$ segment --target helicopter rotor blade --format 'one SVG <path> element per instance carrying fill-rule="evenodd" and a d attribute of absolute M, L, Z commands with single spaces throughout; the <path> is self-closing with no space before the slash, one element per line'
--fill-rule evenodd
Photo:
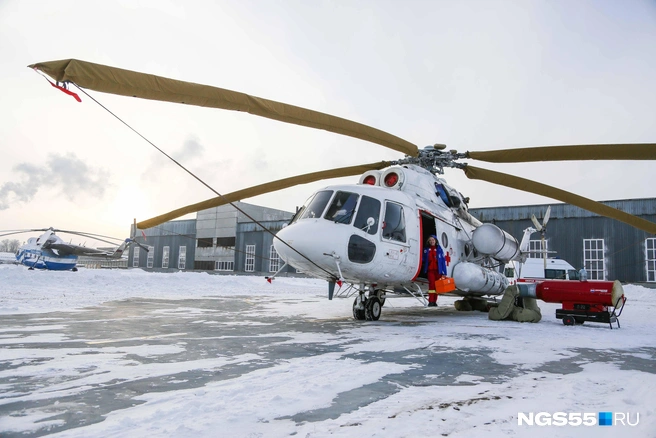
<path fill-rule="evenodd" d="M 45 228 L 41 229 L 33 229 L 13 230 L 0 230 L 0 233 L 4 233 L 0 235 L 0 237 L 8 236 L 11 235 L 27 233 L 32 232 L 44 232 L 49 230 L 49 228 Z"/>
<path fill-rule="evenodd" d="M 106 243 L 112 245 L 117 245 L 117 243 L 112 241 L 104 240 L 103 238 L 97 237 L 96 236 L 106 237 L 110 239 L 118 240 L 122 240 L 113 237 L 87 233 L 70 231 L 63 230 L 59 230 L 60 233 L 75 235 L 92 239 L 98 241 Z"/>
<path fill-rule="evenodd" d="M 109 236 L 104 235 L 73 231 L 50 228 L 44 228 L 40 229 L 35 229 L 13 230 L 0 231 L 0 233 L 5 233 L 0 235 L 0 237 L 17 234 L 21 234 L 33 232 L 41 232 L 52 231 L 52 233 L 62 233 L 81 236 L 104 242 L 112 245 L 116 245 L 116 242 L 107 241 L 100 238 L 99 237 L 110 239 L 119 240 L 117 241 L 123 240 Z"/>
<path fill-rule="evenodd" d="M 99 238 L 103 238 L 112 239 L 118 241 L 122 241 L 123 239 L 118 238 L 110 236 L 103 235 L 83 232 L 74 231 L 66 230 L 55 230 L 53 231 L 69 234 L 76 235 L 93 239 L 107 243 L 112 244 L 116 243 L 107 241 Z"/>
<path fill-rule="evenodd" d="M 391 162 L 385 161 L 368 164 L 339 168 L 299 175 L 258 185 L 204 201 L 186 206 L 156 217 L 136 223 L 138 229 L 147 229 L 161 224 L 184 215 L 230 203 L 267 193 L 276 191 L 302 184 L 309 183 L 326 179 L 358 175 L 370 170 L 378 170 L 390 166 Z"/>
<path fill-rule="evenodd" d="M 149 250 L 151 249 L 147 246 L 139 242 L 135 239 L 134 238 L 130 238 L 128 239 L 131 244 L 135 244 L 136 245 L 147 252 L 151 251 Z"/>
<path fill-rule="evenodd" d="M 581 208 L 603 216 L 615 219 L 652 234 L 656 234 L 656 223 L 651 222 L 639 217 L 624 212 L 606 205 L 572 193 L 550 186 L 530 180 L 503 173 L 488 170 L 467 165 L 463 170 L 468 178 L 481 180 L 527 192 L 536 194 L 558 200 Z"/>
<path fill-rule="evenodd" d="M 537 219 L 534 213 L 531 217 L 531 221 L 532 221 L 537 231 L 541 231 L 542 230 L 542 226 Z"/>
<path fill-rule="evenodd" d="M 656 160 L 656 144 L 652 143 L 642 144 L 597 144 L 579 145 L 547 146 L 474 152 L 466 152 L 466 158 L 495 163 L 519 163 L 526 162 L 583 160 Z"/>
<path fill-rule="evenodd" d="M 328 114 L 221 88 L 176 80 L 158 76 L 72 59 L 32 64 L 28 67 L 41 71 L 59 82 L 71 82 L 82 88 L 108 93 L 139 98 L 245 112 L 262 117 L 336 133 L 375 143 L 412 156 L 417 156 L 419 151 L 416 145 L 381 130 L 356 122 Z"/>

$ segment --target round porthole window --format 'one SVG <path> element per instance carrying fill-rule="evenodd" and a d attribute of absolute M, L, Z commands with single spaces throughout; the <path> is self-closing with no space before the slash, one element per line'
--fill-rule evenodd
<path fill-rule="evenodd" d="M 442 233 L 441 238 L 443 248 L 447 248 L 448 246 L 448 235 L 447 237 L 446 233 Z"/>

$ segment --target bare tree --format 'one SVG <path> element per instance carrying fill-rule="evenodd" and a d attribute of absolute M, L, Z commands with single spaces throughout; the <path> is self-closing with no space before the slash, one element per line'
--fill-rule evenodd
<path fill-rule="evenodd" d="M 8 252 L 13 252 L 13 253 L 17 252 L 20 246 L 20 241 L 17 239 L 13 239 L 9 241 L 8 250 Z"/>
<path fill-rule="evenodd" d="M 15 253 L 18 249 L 20 246 L 20 241 L 16 239 L 11 240 L 7 239 L 3 239 L 0 243 L 0 252 L 10 252 Z"/>

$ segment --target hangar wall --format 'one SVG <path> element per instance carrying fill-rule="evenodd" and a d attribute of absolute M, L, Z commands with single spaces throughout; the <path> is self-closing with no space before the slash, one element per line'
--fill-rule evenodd
<path fill-rule="evenodd" d="M 227 274 L 248 273 L 267 275 L 277 271 L 283 264 L 272 249 L 273 235 L 252 221 L 253 218 L 274 233 L 279 230 L 292 219 L 293 213 L 236 201 L 235 204 L 241 211 L 230 205 L 226 205 L 198 212 L 196 219 L 170 221 L 162 225 L 145 230 L 134 233 L 131 226 L 131 233 L 139 243 L 153 248 L 148 252 L 131 246 L 129 251 L 128 267 L 160 271 L 193 270 L 201 270 Z M 247 257 L 252 261 L 246 270 L 247 249 L 254 252 Z M 283 272 L 295 272 L 294 268 L 288 267 Z"/>
<path fill-rule="evenodd" d="M 529 218 L 534 214 L 541 223 L 548 206 L 552 208 L 545 234 L 548 250 L 558 252 L 548 256 L 563 258 L 579 270 L 585 264 L 586 270 L 596 270 L 608 280 L 618 280 L 631 283 L 656 282 L 656 241 L 655 237 L 622 222 L 597 215 L 581 208 L 565 204 L 543 204 L 539 205 L 484 208 L 473 208 L 469 210 L 472 215 L 484 222 L 492 222 L 520 240 L 524 229 L 534 226 Z M 601 202 L 609 206 L 656 223 L 656 198 L 607 201 Z M 540 233 L 534 233 L 530 239 L 540 240 Z"/>

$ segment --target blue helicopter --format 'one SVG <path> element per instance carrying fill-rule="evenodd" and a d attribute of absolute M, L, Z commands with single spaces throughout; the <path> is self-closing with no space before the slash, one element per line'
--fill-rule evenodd
<path fill-rule="evenodd" d="M 51 227 L 46 229 L 12 230 L 0 231 L 0 237 L 29 232 L 44 232 L 38 237 L 30 237 L 25 244 L 20 247 L 16 253 L 16 260 L 30 269 L 59 270 L 66 270 L 77 271 L 76 267 L 79 256 L 96 257 L 103 259 L 120 259 L 130 244 L 136 244 L 144 248 L 147 252 L 148 248 L 138 243 L 132 238 L 127 238 L 115 249 L 111 251 L 87 247 L 83 245 L 77 245 L 63 241 L 56 233 L 63 233 L 81 236 L 104 242 L 113 245 L 117 244 L 103 239 L 112 239 L 116 241 L 121 240 L 109 236 L 56 229 Z"/>

